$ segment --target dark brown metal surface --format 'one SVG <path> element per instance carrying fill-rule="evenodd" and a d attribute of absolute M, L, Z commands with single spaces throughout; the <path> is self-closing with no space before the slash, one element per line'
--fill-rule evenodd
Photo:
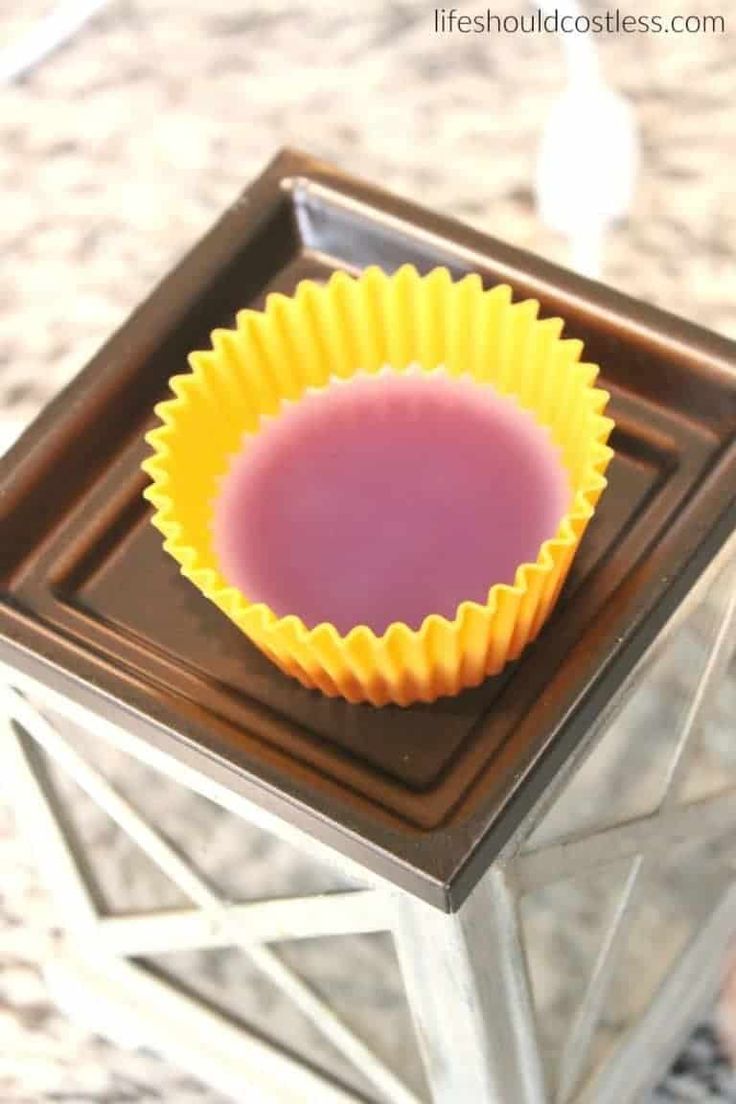
<path fill-rule="evenodd" d="M 2 589 L 0 657 L 180 756 L 409 890 L 444 908 L 455 908 L 576 745 L 734 526 L 736 388 L 729 342 L 360 183 L 299 154 L 283 153 L 38 420 L 3 462 L 0 480 L 4 518 L 0 562 Z M 261 304 L 268 290 L 292 291 L 298 279 L 378 263 L 390 271 L 407 260 L 424 270 L 446 263 L 455 274 L 477 270 L 488 285 L 508 280 L 517 297 L 536 296 L 545 316 L 561 314 L 568 334 L 586 341 L 586 358 L 600 362 L 617 424 L 610 482 L 556 611 L 537 642 L 508 671 L 477 689 L 430 706 L 380 709 L 328 700 L 283 677 L 184 579 L 162 548 L 141 498 L 142 435 L 171 375 L 184 369 L 187 351 L 206 346 L 213 327 L 230 325 L 239 307 Z"/>

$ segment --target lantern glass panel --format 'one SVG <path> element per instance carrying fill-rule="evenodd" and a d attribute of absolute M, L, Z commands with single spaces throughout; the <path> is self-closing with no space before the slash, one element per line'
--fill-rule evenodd
<path fill-rule="evenodd" d="M 736 743 L 732 738 L 733 704 L 733 666 L 724 678 L 724 662 L 733 650 L 736 629 L 724 630 L 736 583 L 733 554 L 728 546 L 683 604 L 622 690 L 615 713 L 606 730 L 527 840 L 526 847 L 535 848 L 557 839 L 586 834 L 654 812 L 665 798 L 684 727 L 692 727 L 686 761 L 676 767 L 675 790 L 688 801 L 736 785 Z M 701 702 L 698 697 L 702 680 L 707 676 Z M 719 657 L 711 660 L 715 648 Z"/>
<path fill-rule="evenodd" d="M 525 954 L 534 1004 L 540 1049 L 549 1090 L 553 1097 L 557 1085 L 562 1050 L 599 955 L 613 913 L 625 882 L 628 864 L 619 862 L 585 875 L 558 881 L 528 893 L 521 898 L 519 911 L 525 947 Z"/>
<path fill-rule="evenodd" d="M 226 901 L 246 901 L 323 893 L 356 887 L 356 882 L 181 785 L 88 731 L 46 711 L 58 731 L 149 823 L 173 845 Z M 107 913 L 187 905 L 191 903 L 65 771 L 48 759 L 46 769 L 66 821 L 78 842 L 77 852 L 84 856 L 89 874 Z"/>
<path fill-rule="evenodd" d="M 601 1020 L 600 1033 L 602 1037 L 616 1038 L 639 1020 L 689 942 L 697 934 L 732 882 L 733 840 L 731 832 L 711 840 L 692 842 L 661 852 L 648 864 L 639 894 L 629 922 Z"/>
<path fill-rule="evenodd" d="M 736 629 L 730 640 L 724 641 L 724 648 L 731 652 L 723 677 L 714 689 L 711 709 L 707 712 L 694 736 L 691 760 L 687 773 L 683 779 L 680 794 L 681 799 L 686 802 L 695 801 L 722 793 L 736 786 L 736 684 Z"/>

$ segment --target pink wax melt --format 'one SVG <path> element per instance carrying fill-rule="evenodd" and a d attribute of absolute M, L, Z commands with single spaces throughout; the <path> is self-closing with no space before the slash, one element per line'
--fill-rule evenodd
<path fill-rule="evenodd" d="M 402 621 L 416 629 L 431 612 L 453 618 L 461 601 L 485 602 L 491 584 L 513 582 L 518 565 L 536 560 L 542 542 L 554 535 L 570 501 L 569 480 L 548 433 L 517 402 L 470 378 L 415 371 L 401 374 L 385 371 L 376 376 L 360 376 L 305 395 L 247 438 L 223 480 L 214 511 L 214 546 L 224 578 L 251 601 L 266 603 L 278 617 L 296 613 L 309 627 L 329 621 L 343 634 L 360 624 L 382 633 L 392 621 Z"/>

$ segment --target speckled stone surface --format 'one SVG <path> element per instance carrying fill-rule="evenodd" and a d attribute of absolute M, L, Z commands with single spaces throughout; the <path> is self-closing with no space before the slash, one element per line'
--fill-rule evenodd
<path fill-rule="evenodd" d="M 433 32 L 430 8 L 420 0 L 356 5 L 347 19 L 343 4 L 182 0 L 119 0 L 106 8 L 80 35 L 19 84 L 2 92 L 0 151 L 5 240 L 2 402 L 28 416 L 91 355 L 105 337 L 282 144 L 293 144 L 522 246 L 564 261 L 565 244 L 537 224 L 530 187 L 537 143 L 551 100 L 563 85 L 560 43 L 552 36 L 438 36 Z M 611 237 L 604 276 L 610 283 L 724 332 L 736 333 L 736 231 L 731 170 L 736 142 L 730 119 L 733 102 L 733 38 L 703 35 L 607 36 L 598 39 L 606 73 L 637 109 L 644 163 L 630 220 Z M 2 6 L 3 37 L 17 33 L 47 6 L 43 0 L 27 0 L 13 16 Z M 689 0 L 688 11 L 708 13 L 711 0 Z M 527 11 L 521 0 L 503 0 L 503 12 Z"/>
<path fill-rule="evenodd" d="M 292 144 L 521 246 L 565 263 L 565 244 L 536 220 L 531 187 L 538 136 L 564 75 L 559 41 L 550 36 L 435 36 L 430 5 L 414 0 L 346 5 L 339 1 L 113 0 L 76 38 L 19 83 L 0 90 L 0 176 L 3 192 L 3 325 L 0 340 L 0 433 L 10 437 L 71 376 L 281 145 Z M 727 334 L 736 335 L 736 222 L 732 178 L 736 141 L 732 121 L 735 75 L 732 35 L 606 36 L 598 40 L 606 73 L 635 106 L 641 134 L 643 163 L 632 213 L 608 240 L 604 278 L 610 283 Z M 9 815 L 0 820 L 2 1007 L 0 1011 L 0 1096 L 11 1104 L 50 1101 L 212 1101 L 217 1097 L 147 1053 L 121 1051 L 69 1022 L 51 1006 L 38 972 L 55 917 Z M 712 1035 L 704 1029 L 657 1095 L 657 1102 L 736 1100 L 735 1085 Z M 148 881 L 136 858 L 92 819 L 86 824 L 99 857 L 109 854 L 110 893 L 125 884 L 146 896 Z M 213 838 L 206 815 L 192 827 L 192 811 L 172 799 L 167 808 L 172 833 L 192 831 L 192 846 L 205 834 L 215 851 L 210 859 L 224 871 L 233 857 L 233 836 L 225 826 Z M 360 997 L 370 1012 L 361 1029 L 383 1021 L 374 1042 L 389 1049 L 401 1015 L 389 981 Z M 0 9 L 0 43 L 12 40 L 48 9 L 45 0 L 27 0 Z M 256 897 L 270 868 L 294 873 L 282 851 L 252 845 L 249 892 Z M 688 0 L 687 12 L 705 14 L 718 8 L 708 0 Z M 528 11 L 519 0 L 503 0 L 499 13 Z M 386 948 L 373 947 L 382 971 L 390 976 Z M 355 951 L 356 971 L 368 952 L 364 944 Z M 217 977 L 230 972 L 221 960 L 211 965 Z M 261 1011 L 271 999 L 254 989 Z M 536 916 L 543 936 L 548 912 Z M 341 1000 L 339 979 L 334 979 L 333 998 Z M 681 8 L 661 0 L 664 13 Z"/>

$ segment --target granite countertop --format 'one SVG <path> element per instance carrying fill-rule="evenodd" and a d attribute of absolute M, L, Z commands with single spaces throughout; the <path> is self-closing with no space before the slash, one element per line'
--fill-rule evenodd
<path fill-rule="evenodd" d="M 365 3 L 346 18 L 342 2 L 202 0 L 112 0 L 79 36 L 19 83 L 2 91 L 0 163 L 4 188 L 5 317 L 0 406 L 27 418 L 84 362 L 117 324 L 280 146 L 290 143 L 524 247 L 564 261 L 565 243 L 538 225 L 530 186 L 539 134 L 564 75 L 559 40 L 546 35 L 438 36 L 433 32 L 431 11 L 422 0 Z M 601 36 L 599 44 L 606 73 L 637 109 L 644 158 L 631 217 L 610 239 L 604 274 L 607 282 L 721 331 L 736 335 L 736 218 L 732 197 L 734 67 L 731 37 L 702 35 Z M 44 0 L 2 7 L 3 40 L 18 32 L 47 7 Z M 688 11 L 706 13 L 714 6 L 707 0 L 690 0 Z M 528 11 L 522 0 L 504 0 L 503 12 Z"/>
<path fill-rule="evenodd" d="M 550 35 L 436 36 L 431 7 L 420 0 L 371 0 L 348 11 L 342 0 L 240 0 L 111 0 L 78 36 L 20 81 L 0 90 L 0 168 L 3 182 L 4 312 L 0 368 L 0 433 L 14 434 L 88 358 L 142 297 L 283 144 L 298 147 L 500 237 L 564 263 L 567 245 L 537 221 L 531 185 L 539 134 L 564 77 L 560 42 Z M 608 238 L 604 276 L 607 282 L 726 334 L 736 335 L 736 222 L 732 177 L 736 139 L 731 122 L 736 81 L 732 37 L 704 35 L 601 36 L 598 42 L 606 74 L 634 106 L 640 129 L 643 163 L 630 218 Z M 9 815 L 0 816 L 0 954 L 5 962 L 0 1050 L 14 1058 L 0 1067 L 0 1095 L 11 1104 L 57 1100 L 214 1102 L 216 1096 L 169 1069 L 151 1055 L 119 1051 L 64 1019 L 50 1004 L 36 968 L 45 946 L 41 933 L 54 917 Z M 724 1101 L 732 1084 L 706 1031 L 691 1046 L 689 1065 L 658 1100 Z M 0 11 L 0 42 L 11 41 L 47 10 L 46 0 L 25 0 Z M 688 0 L 688 13 L 713 13 L 712 0 Z M 504 14 L 529 10 L 518 0 L 503 0 Z M 589 3 L 588 11 L 605 11 L 605 4 Z"/>

